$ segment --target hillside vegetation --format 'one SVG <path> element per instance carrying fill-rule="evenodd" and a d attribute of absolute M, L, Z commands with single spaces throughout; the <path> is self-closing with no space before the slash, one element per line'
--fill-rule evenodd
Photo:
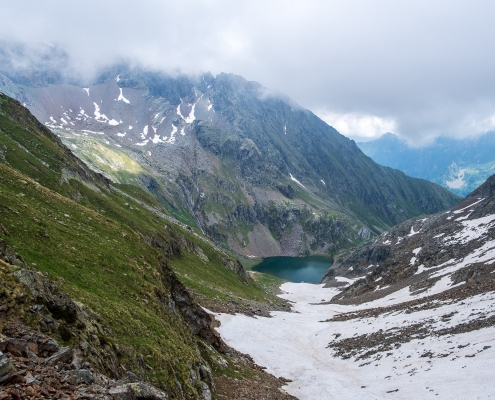
<path fill-rule="evenodd" d="M 22 257 L 22 266 L 36 269 L 45 278 L 57 283 L 63 292 L 95 312 L 106 330 L 86 346 L 86 335 L 77 333 L 66 315 L 56 316 L 58 327 L 52 332 L 60 341 L 84 349 L 84 356 L 102 369 L 118 375 L 129 369 L 157 385 L 167 389 L 174 398 L 188 397 L 201 392 L 200 377 L 191 379 L 191 372 L 202 366 L 209 370 L 212 359 L 221 357 L 216 350 L 225 350 L 221 341 L 212 329 L 210 317 L 198 306 L 193 297 L 200 298 L 213 307 L 229 302 L 242 309 L 254 304 L 278 303 L 277 299 L 266 293 L 248 277 L 236 259 L 187 226 L 175 223 L 169 218 L 154 197 L 136 187 L 123 184 L 112 186 L 108 180 L 90 170 L 24 108 L 17 102 L 0 93 L 0 237 L 7 247 Z M 17 317 L 26 319 L 38 329 L 36 318 L 30 320 L 27 306 L 15 307 Z M 212 365 L 220 375 L 229 370 L 229 362 Z M 20 266 L 5 264 L 4 274 L 9 275 Z M 107 364 L 116 358 L 118 362 L 116 367 Z M 188 294 L 181 281 L 194 295 Z"/>

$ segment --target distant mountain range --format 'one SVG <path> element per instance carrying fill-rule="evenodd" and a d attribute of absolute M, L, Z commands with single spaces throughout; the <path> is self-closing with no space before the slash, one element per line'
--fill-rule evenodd
<path fill-rule="evenodd" d="M 363 154 L 355 144 L 314 115 L 283 95 L 274 94 L 259 84 L 231 74 L 222 73 L 215 77 L 208 73 L 193 77 L 182 75 L 172 76 L 165 73 L 119 65 L 108 68 L 88 83 L 69 78 L 63 67 L 65 55 L 49 47 L 43 60 L 19 69 L 8 59 L 27 57 L 22 47 L 4 53 L 0 65 L 0 90 L 20 101 L 44 124 L 57 134 L 71 150 L 95 170 L 116 182 L 138 185 L 151 192 L 175 218 L 200 229 L 217 242 L 246 256 L 301 255 L 315 253 L 334 253 L 361 241 L 411 217 L 443 210 L 459 201 L 458 197 L 433 183 L 408 177 L 401 172 L 378 165 Z M 59 61 L 47 62 L 51 57 Z"/>
<path fill-rule="evenodd" d="M 484 135 L 474 139 L 459 140 L 446 138 L 438 138 L 433 145 L 421 148 L 412 148 L 394 134 L 388 133 L 373 141 L 357 143 L 358 147 L 367 155 L 379 164 L 398 169 L 413 177 L 426 179 L 439 184 L 457 194 L 464 197 L 479 186 L 491 175 L 495 173 L 495 132 L 490 132 Z"/>

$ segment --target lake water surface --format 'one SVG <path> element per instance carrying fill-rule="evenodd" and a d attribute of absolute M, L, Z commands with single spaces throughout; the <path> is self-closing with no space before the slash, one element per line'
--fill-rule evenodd
<path fill-rule="evenodd" d="M 266 258 L 259 264 L 252 269 L 255 271 L 271 274 L 286 280 L 297 283 L 303 282 L 312 283 L 319 283 L 323 275 L 332 264 L 332 260 L 330 258 L 322 256 L 310 256 L 306 257 L 272 257 Z"/>

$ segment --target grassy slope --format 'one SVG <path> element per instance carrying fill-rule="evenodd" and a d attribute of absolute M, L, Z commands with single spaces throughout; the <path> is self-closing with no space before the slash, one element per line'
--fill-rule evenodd
<path fill-rule="evenodd" d="M 232 256 L 220 253 L 188 231 L 172 225 L 130 199 L 113 191 L 95 176 L 91 176 L 86 180 L 80 179 L 81 171 L 76 174 L 78 161 L 48 133 L 43 131 L 24 108 L 4 96 L 0 97 L 0 221 L 11 235 L 0 234 L 31 265 L 55 279 L 63 278 L 63 289 L 76 300 L 83 302 L 100 315 L 105 325 L 111 329 L 120 347 L 126 350 L 123 364 L 132 369 L 133 359 L 140 353 L 155 372 L 148 376 L 154 382 L 172 386 L 177 376 L 187 391 L 189 366 L 197 362 L 199 357 L 194 344 L 196 340 L 182 322 L 160 305 L 153 293 L 154 288 L 162 289 L 158 264 L 165 248 L 177 238 L 184 238 L 199 247 L 208 258 L 208 263 L 195 252 L 184 249 L 169 262 L 185 284 L 209 298 L 228 299 L 230 294 L 250 300 L 265 300 L 272 298 L 253 282 L 243 283 L 234 272 L 224 267 L 223 262 Z M 158 203 L 147 194 L 134 187 L 131 195 L 158 208 Z M 162 248 L 150 245 L 149 238 L 159 233 L 164 241 Z M 74 179 L 68 179 L 65 170 L 69 169 Z M 120 185 L 121 190 L 129 189 L 124 185 Z"/>

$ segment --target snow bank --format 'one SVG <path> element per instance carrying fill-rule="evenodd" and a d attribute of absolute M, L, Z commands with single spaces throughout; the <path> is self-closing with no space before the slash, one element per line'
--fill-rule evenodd
<path fill-rule="evenodd" d="M 272 318 L 258 317 L 254 318 L 242 315 L 215 314 L 221 325 L 218 330 L 225 341 L 238 350 L 251 355 L 258 364 L 266 367 L 269 373 L 292 380 L 284 389 L 300 399 L 379 399 L 386 398 L 403 399 L 424 398 L 447 399 L 486 398 L 493 395 L 493 377 L 495 338 L 495 326 L 456 335 L 438 336 L 432 335 L 424 338 L 414 339 L 386 352 L 379 352 L 370 359 L 357 360 L 353 357 L 346 359 L 336 357 L 333 349 L 328 347 L 330 342 L 375 332 L 397 330 L 418 322 L 430 324 L 434 329 L 440 329 L 473 319 L 472 308 L 490 315 L 495 315 L 495 294 L 491 293 L 473 297 L 460 303 L 439 304 L 437 308 L 408 313 L 398 312 L 381 314 L 377 317 L 357 318 L 344 321 L 326 321 L 339 313 L 360 310 L 387 304 L 385 298 L 361 306 L 347 306 L 332 304 L 318 304 L 332 297 L 339 292 L 333 288 L 325 288 L 321 285 L 286 283 L 280 287 L 285 292 L 281 297 L 294 302 L 294 313 L 272 312 Z M 396 298 L 410 299 L 405 293 L 395 293 Z M 444 318 L 452 313 L 453 317 Z"/>

